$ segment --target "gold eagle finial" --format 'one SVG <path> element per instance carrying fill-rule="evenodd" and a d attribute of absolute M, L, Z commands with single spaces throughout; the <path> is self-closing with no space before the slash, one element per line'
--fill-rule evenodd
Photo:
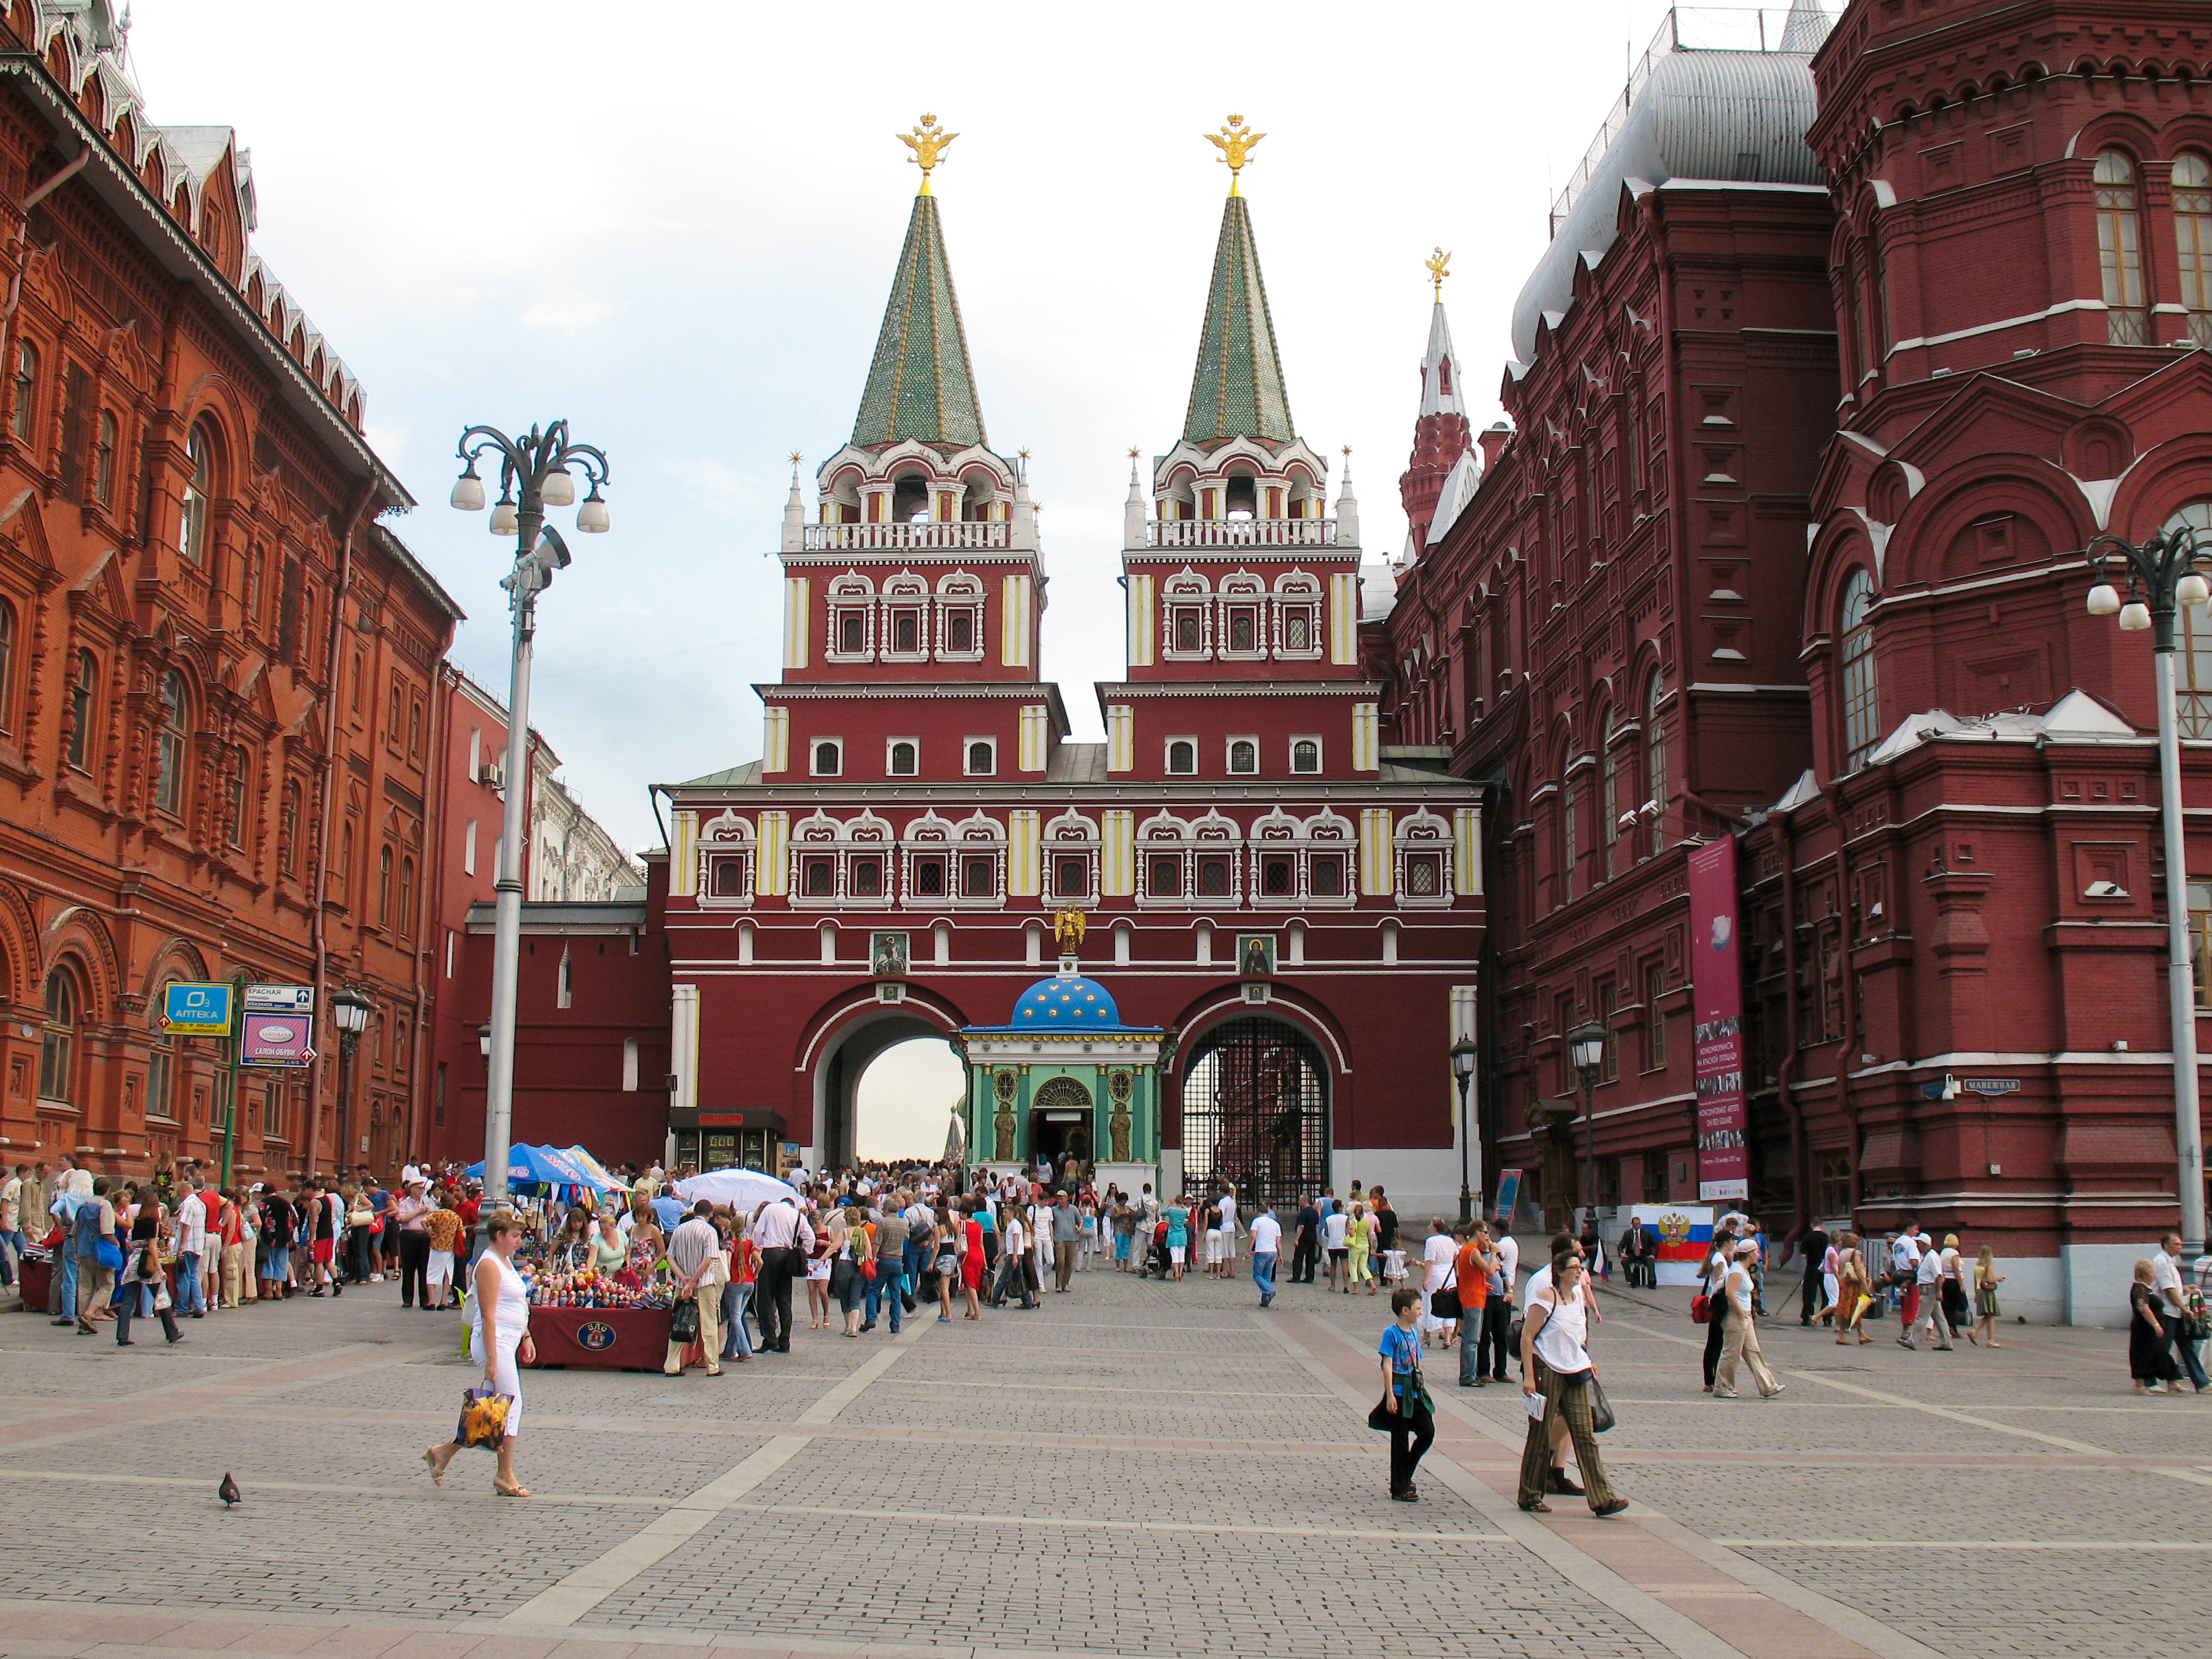
<path fill-rule="evenodd" d="M 1231 113 L 1219 132 L 1203 136 L 1222 152 L 1219 159 L 1231 168 L 1232 180 L 1230 196 L 1241 196 L 1239 176 L 1243 167 L 1249 164 L 1251 150 L 1267 135 L 1247 128 L 1243 115 Z"/>
<path fill-rule="evenodd" d="M 1442 283 L 1449 274 L 1449 266 L 1451 254 L 1437 246 L 1431 257 L 1424 262 L 1425 267 L 1431 276 L 1436 301 L 1440 304 Z"/>
<path fill-rule="evenodd" d="M 942 161 L 943 153 L 959 134 L 939 129 L 937 117 L 932 113 L 923 113 L 911 132 L 896 135 L 912 152 L 909 160 L 921 167 L 922 179 L 918 195 L 933 195 L 929 174 Z"/>

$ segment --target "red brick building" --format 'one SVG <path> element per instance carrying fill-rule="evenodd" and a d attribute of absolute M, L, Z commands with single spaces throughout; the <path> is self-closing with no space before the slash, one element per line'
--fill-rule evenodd
<path fill-rule="evenodd" d="M 430 853 L 426 809 L 435 672 L 459 611 L 376 516 L 409 501 L 362 438 L 362 391 L 249 246 L 255 211 L 251 175 L 228 129 L 156 125 L 125 68 L 112 7 L 15 0 L 0 18 L 0 214 L 9 280 L 0 342 L 0 1144 L 8 1158 L 74 1153 L 102 1168 L 143 1169 L 156 1152 L 216 1155 L 233 1115 L 238 1172 L 290 1171 L 336 1152 L 335 1066 L 249 1078 L 241 1101 L 230 1101 L 224 1044 L 166 1036 L 158 1022 L 167 981 L 248 978 L 365 988 L 381 1011 L 362 1048 L 368 1073 L 398 1097 L 416 1090 Z"/>
<path fill-rule="evenodd" d="M 1447 485 L 1371 656 L 1394 665 L 1383 720 L 1399 740 L 1449 744 L 1454 771 L 1486 781 L 1492 876 L 1486 1095 L 1500 1163 L 1539 1165 L 1552 1218 L 1577 1188 L 1584 1128 L 1562 1034 L 1590 1018 L 1613 1034 L 1595 1098 L 1595 1202 L 1695 1199 L 1698 1177 L 1683 982 L 1687 845 L 1739 836 L 1753 1208 L 1779 1229 L 1833 1218 L 1875 1230 L 1912 1214 L 1990 1243 L 2012 1264 L 2008 1310 L 2106 1318 L 2134 1256 L 2175 1214 L 2173 1112 L 2164 988 L 2164 905 L 2212 911 L 2212 881 L 2161 870 L 2148 652 L 2083 609 L 2088 538 L 2212 520 L 2204 465 L 2212 413 L 2212 18 L 2179 3 L 1856 0 L 1834 24 L 1802 7 L 1755 50 L 1699 50 L 1689 13 L 1671 21 L 1554 215 L 1555 239 L 1523 294 L 1505 392 L 1512 431 L 1486 434 L 1480 485 Z M 2212 641 L 2191 616 L 2182 661 L 2187 790 L 2200 800 L 2212 718 Z M 1425 427 L 1410 477 L 1433 468 Z"/>

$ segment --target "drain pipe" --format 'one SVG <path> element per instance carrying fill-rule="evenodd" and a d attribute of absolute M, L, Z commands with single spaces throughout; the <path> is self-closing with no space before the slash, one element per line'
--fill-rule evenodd
<path fill-rule="evenodd" d="M 85 168 L 93 157 L 93 148 L 88 144 L 82 146 L 77 155 L 25 195 L 21 210 L 23 217 L 9 236 L 9 258 L 12 268 L 6 301 L 0 307 L 0 326 L 10 320 L 19 308 L 29 253 L 27 232 L 29 213 L 45 198 Z"/>

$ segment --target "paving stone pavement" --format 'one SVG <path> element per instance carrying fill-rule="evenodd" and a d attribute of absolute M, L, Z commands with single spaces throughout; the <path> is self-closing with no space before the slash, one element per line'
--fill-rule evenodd
<path fill-rule="evenodd" d="M 1774 1401 L 1705 1397 L 1685 1292 L 1607 1293 L 1594 1351 L 1621 1420 L 1603 1443 L 1609 1475 L 1637 1507 L 1607 1522 L 1568 1499 L 1537 1517 L 1512 1504 L 1522 1419 L 1517 1389 L 1455 1389 L 1456 1353 L 1431 1353 L 1440 1427 L 1416 1506 L 1387 1501 L 1384 1442 L 1364 1427 L 1385 1302 L 1290 1285 L 1264 1314 L 1244 1281 L 1158 1284 L 1098 1271 L 1039 1310 L 843 1339 L 801 1330 L 790 1356 L 763 1356 L 719 1379 L 584 1371 L 532 1372 L 520 1463 L 535 1500 L 495 1499 L 488 1457 L 465 1455 L 436 1489 L 416 1460 L 449 1427 L 472 1370 L 458 1354 L 459 1319 L 401 1313 L 393 1286 L 189 1321 L 184 1346 L 80 1338 L 29 1316 L 0 1315 L 0 1498 L 19 1519 L 0 1570 L 0 1656 L 404 1653 L 410 1659 L 646 1659 L 655 1654 L 1007 1656 L 1032 1653 L 1425 1659 L 1478 1656 L 1677 1656 L 1680 1659 L 2027 1659 L 2075 1653 L 2197 1654 L 2212 1620 L 2212 1399 L 2130 1396 L 2120 1333 L 2009 1327 L 2002 1352 L 1902 1352 L 1885 1326 L 1863 1347 L 1773 1321 L 1762 1337 L 1789 1390 Z M 225 1471 L 247 1494 L 234 1512 L 213 1497 Z"/>

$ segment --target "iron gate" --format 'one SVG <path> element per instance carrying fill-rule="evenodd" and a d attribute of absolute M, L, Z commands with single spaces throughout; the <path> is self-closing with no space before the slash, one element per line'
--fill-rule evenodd
<path fill-rule="evenodd" d="M 1261 1202 L 1273 1203 L 1285 1217 L 1327 1179 L 1328 1141 L 1328 1072 L 1315 1043 L 1297 1028 L 1273 1018 L 1253 1017 L 1230 1020 L 1209 1030 L 1200 1040 L 1184 1073 L 1182 1120 L 1184 1187 L 1193 1195 L 1210 1195 L 1224 1181 L 1236 1184 L 1243 1214 L 1254 1214 Z"/>

